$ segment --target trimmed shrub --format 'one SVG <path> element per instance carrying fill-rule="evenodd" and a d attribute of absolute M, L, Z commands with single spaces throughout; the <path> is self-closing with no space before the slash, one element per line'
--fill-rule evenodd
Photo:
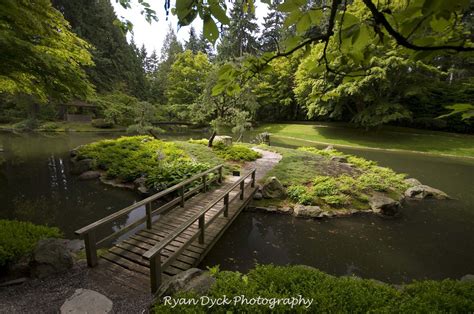
<path fill-rule="evenodd" d="M 58 238 L 63 236 L 58 228 L 36 225 L 29 222 L 25 222 L 6 220 L 0 220 L 0 266 L 4 266 L 17 261 L 21 258 L 31 253 L 39 240 L 53 237 Z"/>
<path fill-rule="evenodd" d="M 111 128 L 113 127 L 113 123 L 106 120 L 102 118 L 98 118 L 100 119 L 94 119 L 91 121 L 91 125 L 96 128 L 107 129 L 107 128 Z"/>

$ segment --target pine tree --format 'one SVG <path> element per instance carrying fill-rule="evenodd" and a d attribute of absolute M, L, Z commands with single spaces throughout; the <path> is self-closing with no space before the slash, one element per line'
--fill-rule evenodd
<path fill-rule="evenodd" d="M 200 45 L 199 40 L 196 34 L 194 27 L 191 26 L 189 33 L 189 38 L 187 42 L 185 44 L 185 50 L 190 50 L 193 54 L 197 54 L 200 50 L 199 43 Z"/>
<path fill-rule="evenodd" d="M 115 90 L 120 90 L 130 93 L 139 98 L 143 98 L 145 93 L 144 86 L 145 79 L 141 61 L 133 44 L 128 44 L 125 35 L 119 27 L 115 25 L 117 17 L 109 0 L 78 0 L 74 1 L 66 0 L 52 0 L 53 6 L 62 13 L 71 25 L 73 31 L 82 38 L 86 40 L 94 46 L 92 53 L 95 66 L 88 69 L 88 74 L 94 84 L 99 92 L 105 92 Z"/>
<path fill-rule="evenodd" d="M 198 46 L 198 51 L 203 52 L 201 53 L 207 54 L 208 58 L 211 59 L 214 57 L 212 46 L 210 42 L 205 38 L 203 33 L 201 33 L 199 37 Z"/>
<path fill-rule="evenodd" d="M 244 9 L 244 0 L 236 0 L 230 12 L 230 18 L 231 22 L 228 28 L 225 30 L 218 48 L 218 57 L 223 60 L 242 57 L 245 54 L 256 54 L 259 49 L 259 45 L 256 39 L 256 34 L 258 31 L 255 14 L 249 11 L 245 12 Z"/>
<path fill-rule="evenodd" d="M 269 6 L 269 11 L 267 15 L 264 19 L 262 35 L 260 39 L 262 51 L 266 52 L 270 52 L 277 51 L 279 47 L 279 43 L 282 38 L 282 33 L 283 23 L 285 16 L 282 12 L 277 10 L 278 5 L 283 1 L 279 0 L 273 0 Z"/>
<path fill-rule="evenodd" d="M 156 51 L 157 50 L 153 50 L 149 57 L 147 59 L 147 65 L 146 72 L 149 73 L 153 73 L 157 70 L 158 64 L 158 57 Z"/>

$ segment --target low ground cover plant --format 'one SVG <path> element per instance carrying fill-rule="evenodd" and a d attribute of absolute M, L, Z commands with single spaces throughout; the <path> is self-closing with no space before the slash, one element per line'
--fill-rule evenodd
<path fill-rule="evenodd" d="M 31 253 L 39 240 L 53 237 L 57 238 L 62 237 L 62 234 L 58 228 L 38 225 L 35 225 L 29 222 L 25 222 L 12 220 L 0 220 L 0 267 L 6 266 L 17 261 L 23 257 Z"/>
<path fill-rule="evenodd" d="M 213 307 L 209 309 L 208 305 L 197 304 L 193 305 L 179 305 L 173 308 L 163 303 L 156 303 L 154 309 L 155 313 L 256 313 L 268 313 L 272 312 L 285 313 L 305 312 L 312 313 L 318 312 L 329 313 L 364 313 L 368 312 L 409 313 L 468 313 L 474 311 L 474 281 L 464 282 L 452 280 L 414 282 L 397 289 L 390 285 L 371 280 L 354 277 L 335 277 L 308 266 L 287 266 L 259 265 L 246 274 L 228 271 L 212 271 L 216 281 L 205 297 L 212 298 L 221 298 L 225 295 L 228 299 L 232 300 L 236 297 L 243 297 L 247 300 L 254 298 L 278 299 L 285 298 L 301 297 L 313 300 L 309 308 L 302 304 L 292 307 L 290 305 L 278 304 L 271 308 L 269 304 L 263 305 L 251 304 L 244 302 L 231 303 Z M 196 293 L 179 293 L 173 298 L 200 298 Z"/>

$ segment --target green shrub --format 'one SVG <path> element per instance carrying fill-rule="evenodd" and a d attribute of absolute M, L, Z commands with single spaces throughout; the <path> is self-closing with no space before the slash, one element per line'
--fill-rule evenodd
<path fill-rule="evenodd" d="M 228 146 L 221 142 L 215 142 L 212 148 L 217 155 L 225 160 L 230 161 L 253 161 L 257 159 L 262 157 L 261 154 L 255 151 L 244 145 L 240 144 L 235 144 Z M 208 145 L 208 140 L 204 139 L 196 140 L 191 139 L 187 141 L 193 144 Z"/>
<path fill-rule="evenodd" d="M 187 178 L 199 172 L 209 169 L 211 166 L 207 163 L 202 163 L 192 160 L 186 152 L 175 143 L 158 140 L 148 136 L 133 136 L 110 140 L 103 140 L 83 146 L 78 150 L 78 159 L 90 158 L 94 160 L 98 168 L 105 170 L 108 178 L 116 178 L 124 182 L 130 182 L 144 175 L 147 177 L 147 185 L 161 190 Z"/>
<path fill-rule="evenodd" d="M 38 128 L 42 131 L 54 131 L 58 129 L 59 127 L 59 125 L 55 122 L 45 122 Z"/>
<path fill-rule="evenodd" d="M 4 220 L 0 220 L 0 266 L 4 266 L 17 261 L 22 257 L 31 253 L 38 241 L 45 238 L 56 237 L 62 237 L 61 231 L 57 228 L 35 225 L 31 223 L 27 222 Z"/>
<path fill-rule="evenodd" d="M 339 192 L 339 188 L 337 183 L 336 178 L 328 176 L 318 176 L 313 180 L 313 184 L 312 189 L 314 193 L 314 195 L 318 196 L 322 196 L 337 195 Z"/>
<path fill-rule="evenodd" d="M 335 195 L 330 195 L 321 197 L 325 202 L 326 203 L 333 206 L 341 206 L 350 204 L 350 198 L 348 195 L 342 194 L 337 194 Z"/>
<path fill-rule="evenodd" d="M 231 303 L 210 308 L 205 305 L 179 305 L 173 308 L 168 305 L 157 303 L 154 307 L 154 313 L 206 313 L 210 311 L 217 313 L 296 313 L 300 312 L 317 313 L 378 313 L 382 312 L 399 313 L 468 313 L 474 311 L 474 283 L 448 280 L 438 282 L 430 281 L 418 282 L 406 285 L 401 292 L 391 286 L 378 283 L 372 280 L 362 279 L 351 277 L 335 277 L 315 269 L 303 266 L 285 266 L 259 265 L 245 275 L 238 272 L 221 271 L 214 274 L 216 280 L 211 289 L 206 295 L 211 298 L 221 298 L 225 295 L 228 299 L 232 300 L 237 296 L 243 296 L 247 299 L 260 297 L 265 298 L 289 298 L 301 296 L 313 300 L 310 308 L 300 305 L 292 308 L 288 305 L 278 304 L 271 310 L 268 305 L 255 305 L 230 302 Z M 199 298 L 197 293 L 177 293 L 173 298 Z"/>
<path fill-rule="evenodd" d="M 301 204 L 306 205 L 310 205 L 313 203 L 313 199 L 312 195 L 308 192 L 307 188 L 301 185 L 292 185 L 294 186 L 289 186 L 287 189 L 287 194 L 290 199 L 295 202 Z"/>
<path fill-rule="evenodd" d="M 195 144 L 206 145 L 207 147 L 209 140 L 207 139 L 201 139 L 197 140 L 191 139 L 187 141 L 190 143 Z"/>
<path fill-rule="evenodd" d="M 219 142 L 213 145 L 213 149 L 217 155 L 225 160 L 236 161 L 253 161 L 261 157 L 261 154 L 243 145 L 238 144 L 234 144 L 230 146 L 226 146 L 223 142 Z"/>
<path fill-rule="evenodd" d="M 318 155 L 326 157 L 339 156 L 344 156 L 344 154 L 334 149 L 327 149 L 321 150 L 314 147 L 300 147 L 296 149 L 298 150 L 313 153 Z"/>

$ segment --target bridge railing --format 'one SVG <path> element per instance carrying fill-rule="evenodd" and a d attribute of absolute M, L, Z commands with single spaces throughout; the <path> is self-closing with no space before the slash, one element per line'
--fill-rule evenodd
<path fill-rule="evenodd" d="M 87 261 L 89 267 L 93 267 L 97 265 L 97 247 L 109 241 L 146 222 L 146 228 L 151 229 L 153 220 L 153 216 L 160 214 L 179 204 L 182 207 L 184 207 L 186 199 L 195 194 L 201 191 L 206 192 L 210 184 L 216 181 L 222 183 L 222 177 L 223 165 L 219 165 L 185 180 L 167 189 L 146 198 L 99 220 L 76 231 L 75 234 L 84 238 Z M 98 240 L 96 238 L 96 230 L 103 225 L 108 224 L 142 206 L 146 206 L 145 215 L 136 221 L 125 226 L 105 237 Z M 179 196 L 156 209 L 153 209 L 153 202 L 154 202 L 176 191 L 179 191 Z M 187 187 L 198 180 L 202 180 L 202 182 L 188 190 L 186 190 Z M 207 178 L 210 173 L 217 173 L 217 176 L 209 180 Z"/>
<path fill-rule="evenodd" d="M 240 178 L 218 197 L 199 212 L 180 225 L 180 227 L 160 241 L 160 242 L 143 254 L 142 257 L 149 260 L 150 266 L 151 289 L 153 293 L 157 291 L 162 282 L 162 271 L 168 266 L 199 236 L 199 243 L 203 245 L 205 238 L 205 233 L 206 227 L 210 225 L 223 212 L 224 217 L 228 217 L 229 204 L 233 199 L 229 201 L 230 194 L 236 187 L 240 186 L 240 193 L 233 198 L 238 196 L 242 201 L 244 198 L 244 192 L 246 187 L 245 180 L 251 175 L 251 180 L 248 184 L 255 188 L 255 181 L 256 169 L 254 169 Z M 181 247 L 165 260 L 162 263 L 161 258 L 161 251 L 181 234 L 196 222 L 198 220 L 199 231 L 184 243 Z M 205 215 L 209 210 L 223 200 L 223 206 L 209 221 L 205 222 Z"/>

